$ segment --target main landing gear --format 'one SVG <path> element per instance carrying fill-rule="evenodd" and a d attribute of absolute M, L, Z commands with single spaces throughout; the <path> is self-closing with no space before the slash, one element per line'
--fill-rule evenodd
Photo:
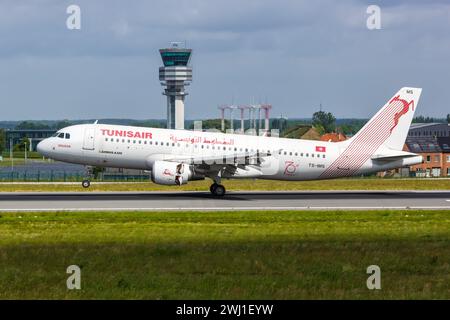
<path fill-rule="evenodd" d="M 217 183 L 213 183 L 210 187 L 210 192 L 215 196 L 221 197 L 225 195 L 226 191 L 225 187 L 222 185 Z"/>
<path fill-rule="evenodd" d="M 210 176 L 210 178 L 214 181 L 212 185 L 210 187 L 210 192 L 211 192 L 213 196 L 219 197 L 223 197 L 225 195 L 226 191 L 225 187 L 222 185 L 221 184 L 221 178 L 222 172 L 221 170 L 214 176 Z"/>

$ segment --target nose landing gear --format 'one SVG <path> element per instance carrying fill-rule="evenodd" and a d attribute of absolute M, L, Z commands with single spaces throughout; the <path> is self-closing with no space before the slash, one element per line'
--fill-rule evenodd
<path fill-rule="evenodd" d="M 86 179 L 87 180 L 83 180 L 82 183 L 82 187 L 85 188 L 89 188 L 90 186 L 90 181 Z"/>
<path fill-rule="evenodd" d="M 93 167 L 89 166 L 86 166 L 85 169 L 85 177 L 82 182 L 82 187 L 85 188 L 89 188 L 90 186 L 90 180 L 93 176 Z"/>

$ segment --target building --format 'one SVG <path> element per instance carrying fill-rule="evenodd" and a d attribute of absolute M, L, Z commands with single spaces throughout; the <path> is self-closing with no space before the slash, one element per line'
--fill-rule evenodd
<path fill-rule="evenodd" d="M 342 133 L 327 133 L 323 135 L 320 138 L 321 141 L 332 142 L 338 142 L 347 140 L 347 136 Z"/>
<path fill-rule="evenodd" d="M 13 146 L 22 143 L 24 138 L 28 138 L 31 142 L 27 149 L 30 151 L 36 151 L 36 147 L 38 143 L 44 139 L 52 136 L 56 131 L 56 130 L 47 129 L 43 130 L 34 130 L 30 129 L 28 130 L 5 130 L 5 136 L 6 150 L 9 151 L 11 146 Z"/>
<path fill-rule="evenodd" d="M 405 144 L 405 151 L 407 151 L 419 154 L 423 157 L 423 163 L 421 164 L 415 165 L 409 168 L 411 175 L 418 177 L 446 177 L 450 176 L 450 137 L 420 137 L 417 138 L 408 138 Z"/>
<path fill-rule="evenodd" d="M 450 137 L 450 123 L 412 123 L 408 134 L 408 138 L 433 137 Z"/>
<path fill-rule="evenodd" d="M 423 157 L 423 163 L 409 168 L 410 175 L 418 177 L 450 177 L 450 124 L 444 123 L 416 123 L 411 125 L 405 144 L 404 150 L 407 151 L 419 154 Z"/>
<path fill-rule="evenodd" d="M 163 94 L 167 96 L 167 129 L 184 129 L 184 104 L 185 96 L 188 94 L 185 90 L 185 86 L 189 84 L 192 80 L 192 68 L 188 65 L 193 50 L 185 48 L 180 48 L 178 43 L 172 43 L 172 48 L 159 49 L 164 66 L 159 68 L 159 78 L 161 82 L 161 85 L 165 87 Z"/>
<path fill-rule="evenodd" d="M 299 125 L 291 128 L 287 130 L 283 133 L 283 137 L 286 138 L 296 139 L 315 140 L 320 140 L 321 137 L 319 131 L 311 125 L 305 124 L 301 124 Z"/>

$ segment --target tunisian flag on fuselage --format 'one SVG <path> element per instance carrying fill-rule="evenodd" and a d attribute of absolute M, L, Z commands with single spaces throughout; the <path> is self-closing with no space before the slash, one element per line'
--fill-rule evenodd
<path fill-rule="evenodd" d="M 315 149 L 316 152 L 326 152 L 326 147 L 324 146 L 316 146 Z"/>

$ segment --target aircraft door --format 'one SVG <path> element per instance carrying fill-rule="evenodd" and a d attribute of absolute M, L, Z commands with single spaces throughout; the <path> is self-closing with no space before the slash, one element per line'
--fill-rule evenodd
<path fill-rule="evenodd" d="M 86 128 L 84 133 L 83 148 L 85 150 L 94 150 L 95 148 L 94 141 L 95 143 L 95 128 L 88 128 L 90 127 Z"/>
<path fill-rule="evenodd" d="M 350 171 L 350 167 L 351 157 L 348 155 L 344 155 L 339 164 L 338 165 L 337 169 L 342 172 L 348 172 Z M 340 147 L 340 154 L 342 155 L 345 151 L 346 147 L 342 147 L 341 149 Z"/>

